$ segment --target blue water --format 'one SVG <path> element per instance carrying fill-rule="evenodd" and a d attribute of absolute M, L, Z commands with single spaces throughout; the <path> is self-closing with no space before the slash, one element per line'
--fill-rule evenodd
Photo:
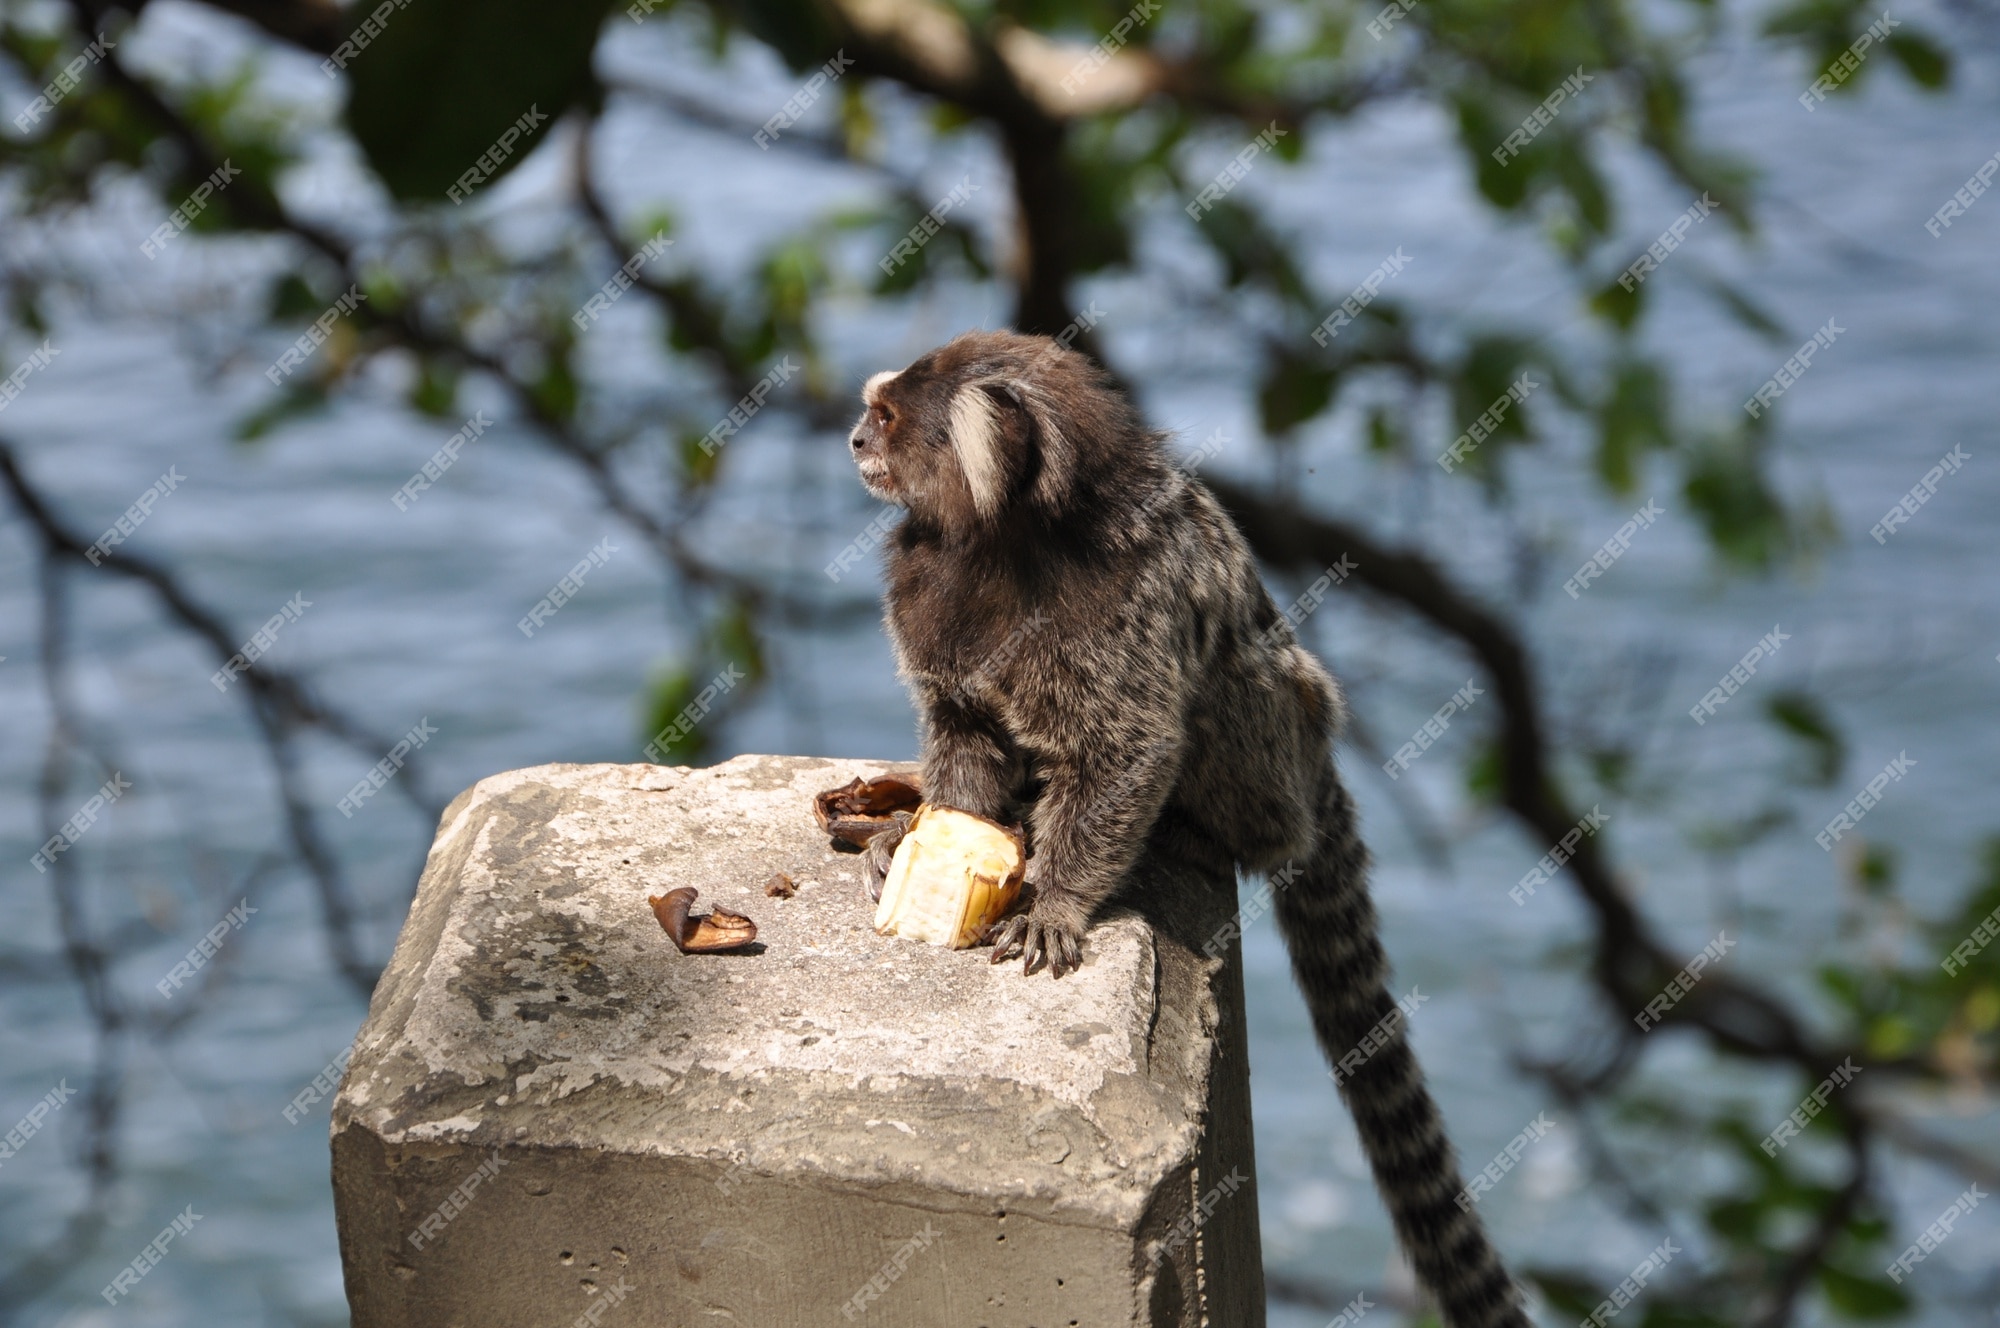
<path fill-rule="evenodd" d="M 1758 163 L 1770 201 L 1753 244 L 1705 222 L 1657 280 L 1648 338 L 1681 372 L 1680 410 L 1719 423 L 1827 318 L 1847 329 L 1781 403 L 1776 466 L 1791 494 L 1825 503 L 1845 537 L 1812 562 L 1762 582 L 1718 577 L 1666 473 L 1613 501 L 1579 479 L 1583 441 L 1564 427 L 1512 476 L 1520 504 L 1506 524 L 1427 464 L 1388 469 L 1362 456 L 1351 410 L 1306 433 L 1298 466 L 1310 501 L 1428 550 L 1529 624 L 1559 730 L 1642 739 L 1648 779 L 1605 831 L 1635 895 L 1690 955 L 1723 928 L 1741 941 L 1726 962 L 1799 992 L 1811 958 L 1848 945 L 1896 946 L 1907 920 L 1866 906 L 1812 833 L 1899 752 L 1918 762 L 1865 822 L 1869 839 L 1896 844 L 1909 907 L 1934 911 L 1963 888 L 1993 816 L 2000 626 L 1990 515 L 2000 503 L 1994 422 L 2000 203 L 1983 202 L 1936 240 L 1922 223 L 1995 149 L 1995 24 L 1948 9 L 1960 71 L 1955 91 L 1931 98 L 1890 77 L 1806 114 L 1804 62 L 1747 45 L 1699 69 L 1703 131 Z M 8 262 L 63 260 L 101 288 L 62 307 L 58 359 L 0 419 L 38 481 L 93 536 L 171 463 L 185 476 L 129 546 L 165 557 L 246 636 L 299 592 L 311 603 L 270 656 L 391 739 L 426 719 L 437 731 L 408 781 L 433 806 L 486 773 L 543 762 L 635 759 L 640 681 L 691 638 L 685 606 L 637 537 L 606 515 L 583 480 L 475 389 L 462 404 L 500 420 L 406 513 L 387 498 L 456 429 L 400 410 L 393 364 L 329 412 L 250 447 L 229 441 L 281 343 L 268 337 L 223 365 L 275 251 L 185 244 L 156 266 L 136 256 L 148 205 L 115 195 L 85 217 L 0 238 Z M 20 1319 L 26 1325 L 344 1323 L 321 1103 L 295 1126 L 282 1108 L 352 1038 L 365 1006 L 330 966 L 307 881 L 286 869 L 255 886 L 256 914 L 223 944 L 224 981 L 187 1027 L 131 1045 L 112 1224 Z M 1455 839 L 1448 869 L 1425 863 L 1384 780 L 1351 753 L 1399 987 L 1424 991 L 1414 1034 L 1463 1154 L 1476 1169 L 1543 1110 L 1558 1123 L 1485 1204 L 1510 1256 L 1619 1278 L 1659 1239 L 1589 1194 L 1576 1128 L 1507 1058 L 1564 1049 L 1597 1015 L 1570 974 L 1583 916 L 1560 883 L 1518 908 L 1505 892 L 1546 848 L 1464 799 L 1457 762 L 1489 717 L 1476 705 L 1402 782 Z M 92 924 L 141 928 L 117 978 L 134 1010 L 168 1011 L 153 986 L 236 901 L 278 826 L 264 759 L 237 698 L 209 685 L 213 662 L 124 581 L 77 577 L 77 696 L 134 787 L 83 841 Z M 845 612 L 776 632 L 771 686 L 711 734 L 715 760 L 742 750 L 908 757 L 915 731 L 861 580 L 828 591 L 817 570 L 873 517 L 839 441 L 772 412 L 729 444 L 729 481 L 701 536 L 739 567 L 795 575 Z M 1413 260 L 1389 291 L 1417 308 L 1589 334 L 1544 247 L 1478 205 L 1438 115 L 1388 104 L 1316 139 L 1304 168 L 1263 167 L 1245 184 L 1312 243 L 1325 288 L 1348 289 L 1398 246 Z M 1247 933 L 1262 1218 L 1270 1266 L 1353 1293 L 1403 1281 L 1347 1120 L 1330 1091 L 1268 918 Z M 0 852 L 11 926 L 0 953 L 0 1127 L 90 1068 L 90 1026 L 60 968 L 45 881 L 33 872 L 34 792 L 46 731 L 30 538 L 10 511 L 0 528 Z M 600 165 L 621 210 L 672 200 L 683 224 L 669 259 L 724 273 L 823 209 L 870 198 L 876 179 L 684 128 L 632 98 L 614 103 Z M 1152 417 L 1193 439 L 1228 432 L 1218 471 L 1266 478 L 1242 345 L 1175 280 L 1093 285 L 1109 354 L 1136 382 Z M 1349 683 L 1369 734 L 1392 750 L 1469 677 L 1471 666 L 1401 615 L 1343 593 L 1308 621 L 1308 637 Z M 305 780 L 359 898 L 368 952 L 387 956 L 431 831 L 427 816 L 391 791 L 344 819 L 333 807 L 375 758 L 315 738 Z M 1796 684 L 1820 690 L 1847 730 L 1852 757 L 1836 786 L 1779 794 L 1796 821 L 1725 869 L 1688 846 L 1689 834 L 1761 807 L 1787 754 L 1757 713 L 1763 696 Z M 1004 317 L 1002 297 L 961 289 L 904 310 L 835 301 L 825 331 L 837 382 L 898 363 L 959 328 Z M 9 1259 L 51 1237 L 81 1196 L 75 1102 L 0 1171 L 0 1241 Z M 725 78 L 680 56 L 672 23 L 609 36 L 605 69 L 697 89 L 759 120 L 790 94 L 791 76 L 746 54 Z M 932 149 L 892 115 L 886 157 L 936 195 L 973 172 L 983 225 L 1004 226 L 1002 173 L 982 146 Z M 1996 1223 L 1984 1215 L 1923 1266 L 1921 1290 L 1963 1297 L 1920 1321 L 1956 1325 L 1991 1303 Z M 1643 1082 L 1753 1102 L 1774 1123 L 1797 1097 L 1795 1084 L 1744 1080 L 1689 1044 L 1662 1045 Z M 489 195 L 524 244 L 546 231 L 561 202 L 567 145 L 555 144 Z M 185 7 L 153 6 L 131 49 L 151 59 L 229 61 L 234 31 Z M 649 394 L 651 319 L 635 298 L 585 339 L 597 371 Z M 365 228 L 380 211 L 350 160 L 328 148 L 296 182 L 299 203 Z M 1693 290 L 1699 270 L 1734 274 L 1785 322 L 1783 345 L 1737 329 Z M 1580 601 L 1554 587 L 1650 495 L 1668 511 Z M 1621 158 L 1624 232 L 1643 243 L 1688 204 L 1682 190 Z M 1774 624 L 1790 636 L 1745 692 L 1699 729 L 1684 712 Z M 1899 1159 L 1886 1177 L 1907 1231 L 1934 1218 L 1965 1182 Z M 1955 443 L 1973 457 L 1885 547 L 1865 531 Z M 203 1221 L 115 1308 L 97 1291 L 188 1204 Z M 612 557 L 533 640 L 514 626 L 559 577 L 608 535 Z M 284 57 L 268 78 L 306 117 L 331 114 L 333 92 L 309 62 Z M 1993 1140 L 1991 1099 L 1930 1103 L 1942 1130 Z M 1672 1145 L 1633 1155 L 1641 1181 L 1668 1189 L 1698 1178 Z M 1204 260 L 1168 225 L 1147 237 L 1164 266 L 1199 274 Z M 1323 1323 L 1327 1313 L 1274 1307 L 1277 1328 Z M 1554 575 L 1527 597 L 1515 573 L 1536 561 Z"/>

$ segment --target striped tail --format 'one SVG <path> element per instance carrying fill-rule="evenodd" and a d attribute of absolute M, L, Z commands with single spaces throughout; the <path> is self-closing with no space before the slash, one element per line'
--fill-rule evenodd
<path fill-rule="evenodd" d="M 1358 836 L 1354 806 L 1329 762 L 1323 781 L 1316 848 L 1300 875 L 1276 895 L 1276 912 L 1322 1049 L 1332 1065 L 1395 1228 L 1422 1284 L 1436 1298 L 1448 1328 L 1532 1328 L 1513 1285 L 1475 1212 L 1457 1202 L 1462 1183 L 1449 1141 L 1406 1036 L 1407 1019 L 1390 995 L 1375 910 L 1367 890 L 1368 852 Z"/>

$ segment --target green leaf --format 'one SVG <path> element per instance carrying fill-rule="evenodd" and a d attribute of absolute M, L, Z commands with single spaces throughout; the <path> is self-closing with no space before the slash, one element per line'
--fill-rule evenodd
<path fill-rule="evenodd" d="M 1810 782 L 1823 787 L 1832 783 L 1840 776 L 1846 756 L 1845 744 L 1831 716 L 1819 699 L 1803 691 L 1785 690 L 1772 697 L 1767 703 L 1767 712 L 1772 720 L 1807 748 L 1810 765 Z"/>
<path fill-rule="evenodd" d="M 274 283 L 268 300 L 269 316 L 273 321 L 283 322 L 297 318 L 315 316 L 331 302 L 315 293 L 311 286 L 298 273 L 286 273 Z"/>
<path fill-rule="evenodd" d="M 379 34 L 345 61 L 352 88 L 345 119 L 375 171 L 398 199 L 448 202 L 447 189 L 484 189 L 519 165 L 562 113 L 594 89 L 590 60 L 610 0 L 414 0 L 387 17 Z M 483 172 L 485 179 L 471 179 L 467 172 Z M 492 149 L 485 166 L 474 165 Z"/>
<path fill-rule="evenodd" d="M 1330 402 L 1340 374 L 1339 369 L 1310 361 L 1285 349 L 1273 348 L 1264 380 L 1258 389 L 1261 425 L 1266 434 L 1275 437 L 1289 432 L 1324 411 Z"/>
<path fill-rule="evenodd" d="M 1830 1265 L 1822 1265 L 1818 1271 L 1820 1286 L 1834 1310 L 1845 1317 L 1859 1319 L 1881 1319 L 1899 1315 L 1910 1309 L 1908 1294 L 1884 1277 L 1863 1277 Z"/>
<path fill-rule="evenodd" d="M 684 763 L 677 758 L 697 756 L 705 743 L 698 726 L 661 738 L 670 728 L 678 730 L 678 721 L 696 694 L 697 688 L 693 671 L 683 666 L 666 669 L 657 674 L 649 684 L 644 698 L 645 716 L 642 746 L 655 742 L 661 744 L 657 760 L 662 764 Z"/>
<path fill-rule="evenodd" d="M 1635 282 L 1628 291 L 1614 276 L 1588 300 L 1588 306 L 1592 312 L 1622 330 L 1629 331 L 1635 324 L 1643 309 L 1643 282 Z"/>
<path fill-rule="evenodd" d="M 1916 83 L 1928 89 L 1937 89 L 1945 86 L 1949 80 L 1951 68 L 1949 55 L 1923 35 L 1895 33 L 1886 38 L 1889 50 Z"/>
<path fill-rule="evenodd" d="M 1766 567 L 1792 544 L 1792 533 L 1783 508 L 1770 485 L 1754 438 L 1745 431 L 1708 438 L 1692 452 L 1687 465 L 1684 494 L 1716 551 L 1728 562 L 1745 567 Z"/>
<path fill-rule="evenodd" d="M 234 431 L 235 438 L 242 442 L 252 442 L 260 440 L 284 424 L 320 412 L 326 406 L 326 392 L 317 381 L 302 378 L 289 383 L 281 393 L 239 420 Z"/>
<path fill-rule="evenodd" d="M 1637 485 L 1643 454 L 1647 449 L 1666 449 L 1672 444 L 1668 396 L 1663 375 L 1656 365 L 1642 360 L 1627 360 L 1616 367 L 1611 386 L 1598 408 L 1599 441 L 1597 460 L 1598 473 L 1613 492 L 1628 495 Z"/>
<path fill-rule="evenodd" d="M 459 375 L 457 369 L 450 363 L 434 358 L 426 358 L 420 362 L 418 376 L 411 386 L 408 396 L 411 406 L 423 414 L 435 418 L 444 418 L 453 415 Z"/>

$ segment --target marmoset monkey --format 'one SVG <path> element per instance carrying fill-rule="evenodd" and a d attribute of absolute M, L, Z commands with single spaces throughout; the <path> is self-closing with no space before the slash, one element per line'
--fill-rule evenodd
<path fill-rule="evenodd" d="M 1274 907 L 1323 1052 L 1335 1064 L 1364 1044 L 1375 1048 L 1341 1085 L 1400 1239 L 1451 1328 L 1529 1328 L 1515 1288 L 1461 1191 L 1455 1160 L 1391 996 L 1353 803 L 1336 774 L 1332 745 L 1346 714 L 1338 684 L 1302 646 L 1259 580 L 1247 543 L 1206 488 L 1178 469 L 1123 395 L 1090 360 L 1044 337 L 975 331 L 867 383 L 850 447 L 868 492 L 907 511 L 888 541 L 886 619 L 899 667 L 921 712 L 925 799 L 1003 822 L 1025 814 L 1031 847 L 1032 905 L 996 928 L 994 963 L 1019 955 L 1030 974 L 1045 964 L 1056 978 L 1079 965 L 1086 927 L 1162 827 L 1225 870 L 1297 868 Z M 891 827 L 869 843 L 865 866 L 874 894 L 903 830 Z"/>

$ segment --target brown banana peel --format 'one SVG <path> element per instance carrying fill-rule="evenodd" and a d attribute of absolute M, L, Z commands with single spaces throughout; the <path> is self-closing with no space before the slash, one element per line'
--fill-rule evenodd
<path fill-rule="evenodd" d="M 736 950 L 753 943 L 757 934 L 756 924 L 749 918 L 715 905 L 708 914 L 696 917 L 689 914 L 699 892 L 691 887 L 681 887 L 661 895 L 649 896 L 649 902 L 659 923 L 682 953 L 709 953 Z"/>

